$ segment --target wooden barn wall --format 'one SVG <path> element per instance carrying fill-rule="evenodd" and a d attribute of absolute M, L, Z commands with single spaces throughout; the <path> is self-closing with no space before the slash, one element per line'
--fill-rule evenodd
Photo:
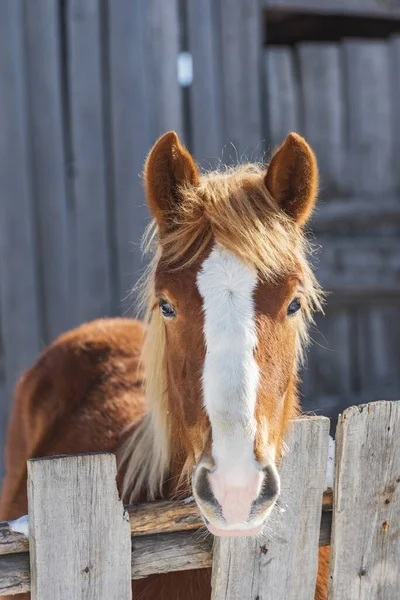
<path fill-rule="evenodd" d="M 203 167 L 243 160 L 264 160 L 291 129 L 304 134 L 318 153 L 321 175 L 321 201 L 310 230 L 315 246 L 321 246 L 314 259 L 319 277 L 328 292 L 326 316 L 317 318 L 303 386 L 304 408 L 334 417 L 345 405 L 376 399 L 393 399 L 400 396 L 400 177 L 396 162 L 400 149 L 400 37 L 378 40 L 347 39 L 334 43 L 298 43 L 292 47 L 264 45 L 264 16 L 260 0 L 34 0 L 0 0 L 0 450 L 16 380 L 49 341 L 65 330 L 84 321 L 108 315 L 131 314 L 134 297 L 129 292 L 142 271 L 140 237 L 149 219 L 140 176 L 145 156 L 159 134 L 176 128 Z M 177 54 L 182 49 L 190 51 L 193 61 L 193 84 L 183 92 L 177 81 Z M 375 0 L 368 0 L 372 13 Z"/>

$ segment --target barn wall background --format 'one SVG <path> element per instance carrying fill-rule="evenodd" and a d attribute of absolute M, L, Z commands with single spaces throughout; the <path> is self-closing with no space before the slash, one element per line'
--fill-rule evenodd
<path fill-rule="evenodd" d="M 175 128 L 204 169 L 239 160 L 265 160 L 291 129 L 305 135 L 317 153 L 321 174 L 320 203 L 309 232 L 316 247 L 315 262 L 318 277 L 329 294 L 324 318 L 318 315 L 302 389 L 304 409 L 335 418 L 346 406 L 366 401 L 400 398 L 400 1 L 354 0 L 71 0 L 0 0 L 0 463 L 14 384 L 44 346 L 64 331 L 87 320 L 104 316 L 133 315 L 134 294 L 129 293 L 143 270 L 139 241 L 149 219 L 140 176 L 145 156 L 158 135 Z"/>

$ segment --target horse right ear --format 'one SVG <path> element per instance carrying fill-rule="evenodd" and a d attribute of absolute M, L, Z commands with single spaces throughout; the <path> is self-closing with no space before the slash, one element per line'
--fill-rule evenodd
<path fill-rule="evenodd" d="M 151 212 L 160 228 L 168 228 L 168 222 L 172 217 L 181 200 L 180 191 L 181 186 L 190 185 L 195 186 L 199 184 L 200 176 L 196 164 L 190 154 L 180 142 L 177 133 L 172 130 L 159 138 L 148 155 L 145 166 L 145 184 L 148 204 Z"/>

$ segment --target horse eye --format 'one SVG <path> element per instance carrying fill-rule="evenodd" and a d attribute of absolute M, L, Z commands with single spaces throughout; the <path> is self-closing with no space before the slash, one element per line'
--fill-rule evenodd
<path fill-rule="evenodd" d="M 171 304 L 168 302 L 162 299 L 160 299 L 159 304 L 162 314 L 165 318 L 172 318 L 176 317 L 176 313 Z"/>
<path fill-rule="evenodd" d="M 287 315 L 290 316 L 291 316 L 298 312 L 298 311 L 301 307 L 300 299 L 296 298 L 289 304 L 287 311 Z"/>

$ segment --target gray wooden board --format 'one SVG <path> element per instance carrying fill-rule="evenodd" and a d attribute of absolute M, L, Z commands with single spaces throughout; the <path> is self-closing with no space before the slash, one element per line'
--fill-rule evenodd
<path fill-rule="evenodd" d="M 381 306 L 377 304 L 366 310 L 358 311 L 357 318 L 357 342 L 358 360 L 360 371 L 360 389 L 371 392 L 376 397 L 387 398 L 386 394 L 391 394 L 396 389 L 400 398 L 400 371 L 399 367 L 400 347 L 400 305 L 394 306 Z"/>
<path fill-rule="evenodd" d="M 163 0 L 137 0 L 140 8 L 140 25 L 142 32 L 143 48 L 144 92 L 147 108 L 146 117 L 147 137 L 150 145 L 161 135 L 167 131 L 174 129 L 182 138 L 183 134 L 181 91 L 178 83 L 177 72 L 177 58 L 179 47 L 178 14 L 178 5 L 177 0 L 171 0 L 167 2 Z"/>
<path fill-rule="evenodd" d="M 397 166 L 400 155 L 400 35 L 394 35 L 390 43 L 390 57 L 391 79 L 392 109 L 392 125 L 395 133 L 393 137 L 393 162 L 392 166 L 395 180 L 395 186 L 398 193 L 400 192 L 400 171 Z M 400 207 L 400 198 L 398 194 L 397 199 L 398 204 Z"/>
<path fill-rule="evenodd" d="M 282 143 L 285 138 L 290 131 L 299 132 L 302 128 L 300 122 L 300 101 L 298 76 L 295 66 L 294 54 L 292 48 L 268 46 L 263 53 L 264 73 L 264 94 L 266 105 L 265 112 L 267 147 L 271 150 Z"/>
<path fill-rule="evenodd" d="M 60 49 L 59 28 L 59 4 L 46 0 L 25 3 L 25 26 L 24 33 L 26 50 L 30 127 L 32 139 L 31 152 L 33 184 L 37 213 L 40 275 L 43 287 L 43 296 L 41 303 L 43 307 L 46 342 L 52 340 L 73 324 L 68 314 L 70 305 L 69 298 L 70 290 L 68 284 L 68 245 L 64 142 L 63 135 Z"/>
<path fill-rule="evenodd" d="M 78 300 L 77 314 L 80 321 L 106 316 L 111 313 L 110 267 L 109 260 L 109 223 L 107 207 L 107 184 L 106 180 L 104 116 L 102 97 L 101 33 L 100 18 L 100 0 L 71 0 L 67 5 L 68 61 L 68 78 L 70 93 L 75 208 L 76 244 L 78 289 L 74 291 Z"/>
<path fill-rule="evenodd" d="M 385 41 L 370 40 L 366 41 L 348 40 L 343 43 L 348 133 L 348 152 L 346 158 L 346 182 L 350 190 L 356 193 L 372 194 L 390 192 L 393 187 L 393 174 L 392 163 L 393 129 L 391 107 L 389 44 Z"/>
<path fill-rule="evenodd" d="M 400 550 L 400 402 L 377 402 L 367 405 L 350 408 L 341 415 L 336 434 L 336 451 L 334 509 L 332 527 L 331 566 L 329 600 L 369 600 L 373 598 L 384 600 L 397 600 L 399 595 L 400 575 L 398 560 Z"/>
<path fill-rule="evenodd" d="M 145 159 L 151 144 L 146 126 L 146 119 L 149 118 L 147 100 L 145 93 L 145 81 L 149 76 L 144 67 L 144 56 L 146 52 L 143 43 L 143 26 L 140 15 L 140 3 L 129 0 L 113 0 L 109 5 L 109 48 L 111 129 L 113 182 L 114 186 L 113 195 L 115 215 L 115 239 L 118 267 L 118 305 L 121 313 L 129 309 L 133 300 L 129 295 L 129 291 L 138 279 L 141 265 L 140 239 L 149 216 L 144 197 L 144 192 L 141 175 Z M 162 54 L 159 58 L 160 64 L 164 60 Z"/>
<path fill-rule="evenodd" d="M 326 315 L 319 314 L 316 318 L 316 325 L 311 327 L 311 333 L 312 345 L 308 353 L 303 377 L 304 381 L 302 388 L 302 406 L 303 410 L 331 416 L 331 404 L 328 397 L 348 396 L 352 388 L 352 330 L 351 315 L 347 309 L 335 310 L 330 309 L 328 300 Z M 327 398 L 326 404 L 320 401 L 323 396 Z"/>
<path fill-rule="evenodd" d="M 254 600 L 257 596 L 261 600 L 272 600 L 278 598 L 289 600 L 310 600 L 313 595 L 317 571 L 318 551 L 318 544 L 321 516 L 321 501 L 324 488 L 327 460 L 329 420 L 323 417 L 298 419 L 294 424 L 287 440 L 289 451 L 282 461 L 280 468 L 282 488 L 280 500 L 263 533 L 264 538 L 261 544 L 259 539 L 249 538 L 216 538 L 213 561 L 212 600 Z M 279 508 L 284 509 L 284 513 L 279 513 Z"/>
<path fill-rule="evenodd" d="M 300 43 L 298 49 L 303 113 L 304 121 L 302 131 L 316 153 L 320 174 L 320 191 L 322 195 L 342 191 L 344 182 L 343 173 L 343 167 L 345 155 L 345 131 L 343 97 L 340 48 L 339 44 L 327 43 Z"/>
<path fill-rule="evenodd" d="M 25 53 L 23 33 L 23 8 L 21 0 L 6 0 L 0 3 L 0 205 L 0 294 L 1 326 L 5 375 L 2 401 L 0 407 L 0 480 L 3 467 L 3 450 L 5 431 L 13 388 L 22 371 L 29 366 L 39 352 L 42 332 L 38 306 L 40 302 L 37 280 L 37 271 L 33 200 L 31 192 L 31 165 L 29 161 L 29 139 L 26 110 L 27 102 L 24 77 L 25 63 Z"/>
<path fill-rule="evenodd" d="M 309 11 L 321 13 L 349 15 L 385 17 L 395 19 L 400 19 L 400 9 L 396 3 L 389 0 L 385 2 L 381 0 L 330 0 L 329 2 L 326 0 L 263 0 L 263 3 L 266 8 L 277 8 L 289 11 Z"/>
<path fill-rule="evenodd" d="M 335 292 L 335 296 L 340 294 L 360 294 L 364 293 L 379 295 L 387 293 L 400 293 L 400 256 L 398 239 L 368 236 L 362 237 L 344 238 L 319 236 L 318 241 L 322 247 L 318 255 L 316 275 L 326 291 Z M 333 295 L 332 300 L 336 300 Z"/>
<path fill-rule="evenodd" d="M 329 198 L 329 202 L 324 202 L 318 203 L 312 218 L 312 228 L 314 232 L 319 233 L 321 232 L 326 233 L 332 232 L 345 233 L 354 235 L 355 231 L 365 231 L 367 228 L 371 230 L 381 225 L 399 227 L 400 225 L 400 197 L 390 195 L 383 197 L 378 194 L 370 202 L 366 202 L 364 197 L 344 197 L 346 198 L 335 197 Z"/>
<path fill-rule="evenodd" d="M 213 0 L 204 0 L 200 3 L 196 0 L 188 0 L 187 8 L 188 14 L 188 27 L 189 49 L 192 55 L 193 63 L 193 82 L 190 88 L 191 110 L 192 147 L 196 160 L 207 169 L 217 166 L 222 154 L 223 148 L 226 142 L 223 124 L 222 89 L 222 71 L 221 56 L 219 50 L 220 22 L 219 17 L 219 4 Z"/>
<path fill-rule="evenodd" d="M 222 61 L 223 101 L 225 116 L 225 136 L 228 143 L 223 155 L 223 161 L 228 163 L 246 160 L 254 161 L 263 156 L 263 142 L 261 108 L 261 92 L 262 52 L 260 8 L 258 0 L 220 0 L 221 16 L 220 44 Z"/>
<path fill-rule="evenodd" d="M 31 571 L 31 600 L 111 600 L 127 600 L 131 598 L 131 556 L 129 519 L 118 496 L 116 484 L 116 463 L 114 455 L 98 453 L 90 455 L 57 457 L 46 459 L 36 459 L 28 462 L 29 539 Z"/>

